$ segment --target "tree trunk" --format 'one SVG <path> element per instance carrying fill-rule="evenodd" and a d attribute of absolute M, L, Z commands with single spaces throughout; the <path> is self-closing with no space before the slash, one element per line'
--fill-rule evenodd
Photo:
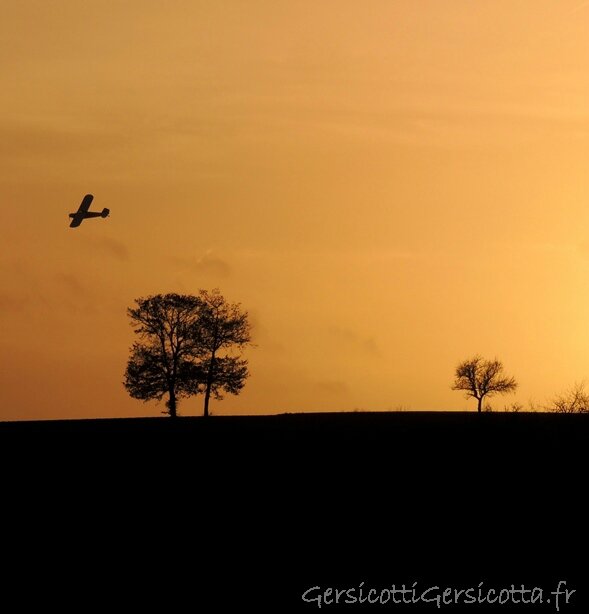
<path fill-rule="evenodd" d="M 204 406 L 204 417 L 208 417 L 209 416 L 209 412 L 208 405 L 209 407 L 210 389 L 208 384 L 207 382 L 207 387 L 205 391 Z"/>
<path fill-rule="evenodd" d="M 177 416 L 176 405 L 176 399 L 175 392 L 173 388 L 171 388 L 169 392 L 168 408 L 170 417 L 172 418 L 176 418 Z"/>
<path fill-rule="evenodd" d="M 481 413 L 482 409 L 482 404 L 483 398 L 482 396 L 476 400 L 478 400 L 478 413 Z"/>
<path fill-rule="evenodd" d="M 209 402 L 213 380 L 213 374 L 215 354 L 214 355 L 214 351 L 211 356 L 207 377 L 204 402 L 204 417 L 209 417 Z"/>

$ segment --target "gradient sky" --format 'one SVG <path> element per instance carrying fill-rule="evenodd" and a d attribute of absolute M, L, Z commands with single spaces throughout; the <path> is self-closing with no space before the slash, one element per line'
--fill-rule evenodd
<path fill-rule="evenodd" d="M 2 225 L 0 249 L 0 419 L 158 416 L 165 406 L 131 399 L 121 383 L 133 335 L 126 312 L 136 297 L 162 292 L 194 293 L 215 287 L 250 313 L 257 347 L 247 350 L 251 375 L 241 395 L 211 404 L 212 414 L 404 409 L 474 410 L 477 403 L 450 389 L 456 364 L 476 353 L 501 359 L 520 385 L 516 395 L 491 400 L 497 408 L 514 401 L 542 403 L 589 374 L 589 2 L 574 0 L 96 0 L 3 0 L 0 27 L 0 194 Z M 88 192 L 94 194 L 93 210 L 109 207 L 111 215 L 70 230 L 68 215 Z M 182 415 L 202 414 L 202 396 L 181 402 Z"/>

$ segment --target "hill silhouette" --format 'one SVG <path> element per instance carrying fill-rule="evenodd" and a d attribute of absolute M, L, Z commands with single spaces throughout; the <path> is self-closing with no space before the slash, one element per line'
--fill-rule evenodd
<path fill-rule="evenodd" d="M 528 413 L 397 412 L 352 412 L 194 418 L 151 418 L 0 423 L 0 446 L 5 474 L 4 492 L 13 503 L 16 524 L 25 524 L 34 545 L 60 537 L 46 552 L 85 540 L 77 559 L 86 561 L 85 579 L 96 577 L 95 560 L 87 553 L 107 550 L 112 578 L 100 589 L 109 595 L 115 578 L 123 578 L 123 593 L 132 593 L 134 605 L 144 599 L 173 611 L 180 602 L 195 606 L 219 598 L 217 612 L 232 606 L 272 611 L 312 611 L 318 608 L 301 603 L 301 592 L 313 585 L 336 586 L 417 581 L 422 585 L 446 583 L 450 586 L 531 582 L 552 587 L 561 578 L 579 591 L 577 605 L 586 597 L 585 471 L 589 437 L 589 416 Z M 342 611 L 364 611 L 349 606 Z M 188 562 L 179 564 L 179 552 Z"/>

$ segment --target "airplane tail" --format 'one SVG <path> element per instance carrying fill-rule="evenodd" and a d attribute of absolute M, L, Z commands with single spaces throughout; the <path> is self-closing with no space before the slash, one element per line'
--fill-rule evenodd
<path fill-rule="evenodd" d="M 101 217 L 105 218 L 109 215 L 110 211 L 108 208 L 103 208 L 102 212 L 101 213 Z"/>

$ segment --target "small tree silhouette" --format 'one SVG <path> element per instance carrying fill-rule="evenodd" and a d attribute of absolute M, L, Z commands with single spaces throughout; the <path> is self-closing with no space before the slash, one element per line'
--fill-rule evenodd
<path fill-rule="evenodd" d="M 503 376 L 503 366 L 501 362 L 496 359 L 491 361 L 485 361 L 478 355 L 459 364 L 456 369 L 455 375 L 455 379 L 452 389 L 466 391 L 466 398 L 473 397 L 478 401 L 478 412 L 481 413 L 483 400 L 487 396 L 491 396 L 497 393 L 504 393 L 516 391 L 517 383 L 513 377 L 509 377 Z"/>
<path fill-rule="evenodd" d="M 251 344 L 251 330 L 247 312 L 242 312 L 238 303 L 229 304 L 220 293 L 218 289 L 214 289 L 211 293 L 201 289 L 199 296 L 201 306 L 198 324 L 194 330 L 197 334 L 195 339 L 198 346 L 201 359 L 200 366 L 204 374 L 204 416 L 209 416 L 209 401 L 212 393 L 216 399 L 223 399 L 222 393 L 238 394 L 243 387 L 248 376 L 247 361 L 231 355 L 218 355 L 223 350 L 231 350 Z"/>
<path fill-rule="evenodd" d="M 564 393 L 556 396 L 545 410 L 560 413 L 589 413 L 589 394 L 585 390 L 585 382 L 577 383 Z"/>
<path fill-rule="evenodd" d="M 200 300 L 195 296 L 174 294 L 159 295 L 136 299 L 137 306 L 127 310 L 135 331 L 140 337 L 140 341 L 133 344 L 125 373 L 124 385 L 132 397 L 146 401 L 154 399 L 161 400 L 164 395 L 169 395 L 166 404 L 167 412 L 172 418 L 177 416 L 177 401 L 180 397 L 194 394 L 195 389 L 203 378 L 202 370 L 197 360 L 197 349 L 194 338 L 194 330 L 199 314 Z"/>

